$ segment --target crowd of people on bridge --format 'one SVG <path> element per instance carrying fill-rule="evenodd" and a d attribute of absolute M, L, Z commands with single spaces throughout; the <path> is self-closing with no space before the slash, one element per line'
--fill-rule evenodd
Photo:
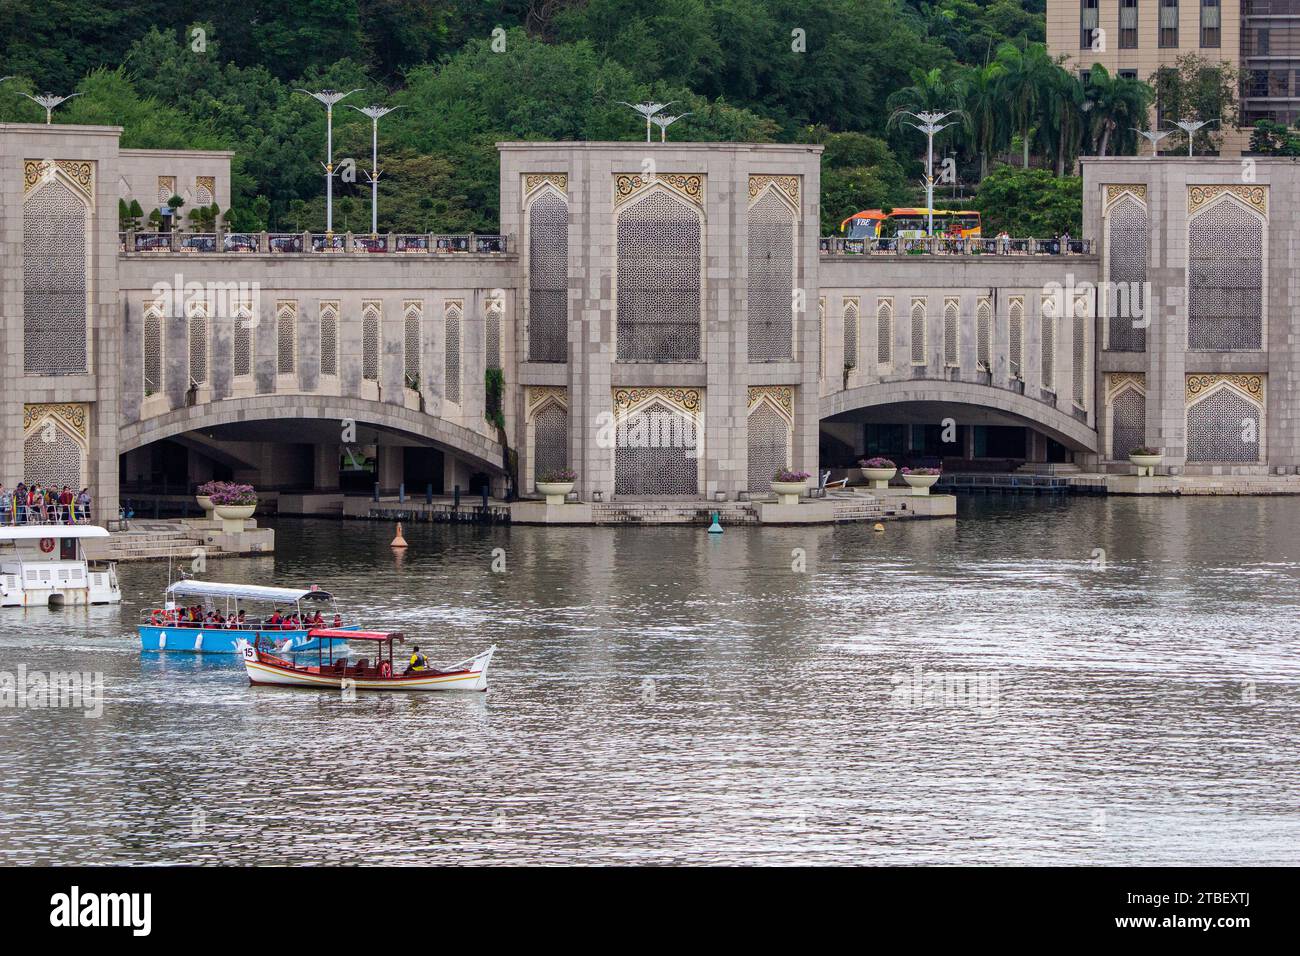
<path fill-rule="evenodd" d="M 19 482 L 12 491 L 0 482 L 0 526 L 32 525 L 85 524 L 91 520 L 91 495 L 86 487 L 75 493 L 68 484 L 61 487 L 34 482 Z"/>

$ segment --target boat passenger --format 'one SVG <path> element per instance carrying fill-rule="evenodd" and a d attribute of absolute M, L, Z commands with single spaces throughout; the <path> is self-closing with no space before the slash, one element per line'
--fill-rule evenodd
<path fill-rule="evenodd" d="M 274 628 L 278 628 L 282 626 L 283 619 L 279 613 L 278 609 L 275 609 L 270 617 L 266 622 L 269 627 Z"/>
<path fill-rule="evenodd" d="M 246 618 L 245 611 L 241 609 L 238 613 L 235 619 L 235 624 L 240 628 L 246 627 Z"/>
<path fill-rule="evenodd" d="M 413 652 L 406 673 L 422 671 L 426 669 L 427 665 L 427 661 L 424 655 L 420 653 L 420 649 L 418 645 L 412 647 Z"/>
<path fill-rule="evenodd" d="M 338 628 L 342 626 L 343 622 L 341 615 L 342 614 L 336 613 L 334 617 L 333 623 L 333 627 Z"/>
<path fill-rule="evenodd" d="M 311 625 L 314 627 L 323 627 L 325 622 L 324 621 L 322 613 L 318 609 L 311 621 Z"/>

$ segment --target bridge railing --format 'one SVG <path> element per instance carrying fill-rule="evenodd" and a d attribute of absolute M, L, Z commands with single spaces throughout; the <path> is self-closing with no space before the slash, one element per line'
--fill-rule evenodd
<path fill-rule="evenodd" d="M 1091 254 L 1092 239 L 1050 239 L 995 237 L 981 237 L 959 238 L 935 237 L 912 238 L 896 237 L 862 238 L 822 237 L 820 241 L 820 254 L 833 256 L 965 255 L 1015 256 L 1057 255 L 1063 254 Z"/>
<path fill-rule="evenodd" d="M 383 253 L 414 254 L 504 254 L 510 251 L 511 237 L 499 234 L 387 234 L 369 235 L 346 233 L 225 232 L 199 233 L 176 232 L 164 233 L 130 231 L 119 231 L 119 253 L 187 253 L 191 252 L 245 254 L 360 254 Z"/>

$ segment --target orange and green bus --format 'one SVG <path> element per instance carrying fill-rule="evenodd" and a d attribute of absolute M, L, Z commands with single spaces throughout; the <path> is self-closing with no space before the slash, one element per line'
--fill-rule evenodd
<path fill-rule="evenodd" d="M 887 220 L 893 224 L 895 236 L 906 238 L 925 238 L 931 210 L 923 207 L 892 208 L 888 213 L 880 209 L 863 210 L 847 218 L 841 223 L 840 231 L 845 232 L 848 239 L 880 238 L 883 223 Z M 935 209 L 933 215 L 935 235 L 940 237 L 959 238 L 977 238 L 982 236 L 980 211 Z"/>

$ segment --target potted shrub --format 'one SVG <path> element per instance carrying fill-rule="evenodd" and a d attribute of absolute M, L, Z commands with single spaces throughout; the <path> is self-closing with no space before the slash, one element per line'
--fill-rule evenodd
<path fill-rule="evenodd" d="M 896 473 L 897 469 L 896 463 L 888 458 L 880 457 L 875 457 L 858 461 L 863 477 L 872 483 L 872 487 L 879 489 L 885 489 Z"/>
<path fill-rule="evenodd" d="M 536 481 L 537 492 L 545 496 L 548 505 L 563 505 L 567 495 L 573 491 L 578 476 L 576 471 L 566 468 L 549 470 L 541 474 Z"/>
<path fill-rule="evenodd" d="M 902 478 L 912 489 L 912 494 L 920 496 L 929 495 L 930 489 L 938 480 L 941 474 L 941 469 L 935 468 L 902 468 Z"/>
<path fill-rule="evenodd" d="M 222 488 L 226 483 L 218 481 L 209 481 L 200 485 L 196 490 L 196 501 L 205 513 L 205 520 L 213 520 L 214 505 L 211 499 L 211 495 Z"/>
<path fill-rule="evenodd" d="M 785 505 L 797 505 L 800 497 L 806 490 L 811 474 L 806 472 L 782 469 L 774 475 L 771 484 L 771 489 L 778 497 L 779 503 Z"/>
<path fill-rule="evenodd" d="M 1155 469 L 1162 461 L 1162 454 L 1160 449 L 1141 446 L 1130 450 L 1129 457 L 1130 462 L 1137 467 L 1137 473 L 1138 477 L 1149 476 L 1154 476 Z"/>
<path fill-rule="evenodd" d="M 244 520 L 252 516 L 256 508 L 258 499 L 255 489 L 249 484 L 223 483 L 210 495 L 216 516 L 223 521 L 223 532 L 228 533 L 242 532 Z"/>

